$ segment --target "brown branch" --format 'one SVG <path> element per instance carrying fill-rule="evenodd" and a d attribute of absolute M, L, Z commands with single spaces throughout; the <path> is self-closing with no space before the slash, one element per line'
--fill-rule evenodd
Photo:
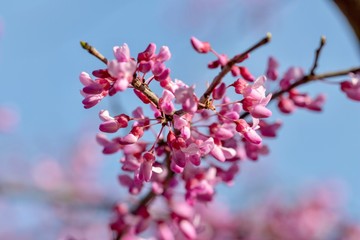
<path fill-rule="evenodd" d="M 158 107 L 159 101 L 159 99 L 154 92 L 152 92 L 148 86 L 149 85 L 144 84 L 142 80 L 138 77 L 134 77 L 131 84 L 134 88 L 141 92 L 145 95 L 146 95 L 149 100 L 157 107 Z"/>
<path fill-rule="evenodd" d="M 90 54 L 94 56 L 100 60 L 104 63 L 107 64 L 108 60 L 99 52 L 92 46 L 87 43 L 88 42 L 80 41 L 80 45 L 81 45 L 83 49 L 87 50 Z"/>
<path fill-rule="evenodd" d="M 327 72 L 322 74 L 314 75 L 307 75 L 290 85 L 288 88 L 281 90 L 278 91 L 273 94 L 271 99 L 270 102 L 276 99 L 285 93 L 290 91 L 292 89 L 301 85 L 308 83 L 312 81 L 328 78 L 336 77 L 346 75 L 350 73 L 354 73 L 360 71 L 360 67 L 355 67 L 353 68 L 331 72 Z M 248 116 L 250 112 L 245 112 L 239 117 L 243 119 Z"/>
<path fill-rule="evenodd" d="M 224 76 L 229 72 L 230 72 L 232 67 L 238 62 L 245 57 L 246 57 L 246 55 L 260 47 L 268 43 L 271 39 L 271 35 L 269 32 L 264 38 L 257 43 L 241 54 L 237 55 L 230 60 L 228 62 L 222 69 L 219 74 L 215 77 L 210 85 L 206 90 L 200 99 L 200 103 L 199 107 L 202 108 L 202 105 L 206 104 L 212 92 L 216 87 L 219 83 L 220 84 Z"/>
<path fill-rule="evenodd" d="M 310 71 L 310 75 L 315 75 L 315 71 L 318 65 L 318 62 L 321 51 L 324 46 L 326 42 L 326 40 L 325 36 L 322 36 L 320 41 L 320 45 L 316 51 L 315 53 L 315 57 L 313 66 L 311 70 Z"/>

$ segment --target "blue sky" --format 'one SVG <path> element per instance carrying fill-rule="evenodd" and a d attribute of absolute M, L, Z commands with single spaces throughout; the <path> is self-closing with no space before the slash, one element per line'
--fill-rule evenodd
<path fill-rule="evenodd" d="M 273 55 L 280 61 L 281 72 L 294 65 L 309 69 L 313 61 L 314 49 L 318 46 L 320 35 L 326 35 L 328 42 L 320 58 L 319 73 L 359 66 L 359 50 L 354 37 L 341 14 L 327 1 L 284 1 L 276 0 L 259 2 L 259 6 L 253 9 L 247 1 L 200 0 L 195 2 L 190 0 L 178 1 L 92 1 L 47 1 L 43 0 L 27 1 L 0 1 L 0 17 L 4 27 L 0 43 L 1 104 L 15 106 L 21 116 L 21 123 L 13 136 L 0 137 L 0 146 L 9 147 L 18 144 L 29 153 L 30 158 L 40 152 L 59 153 L 68 142 L 76 138 L 81 129 L 96 129 L 98 123 L 97 114 L 100 109 L 109 107 L 109 101 L 103 101 L 101 105 L 89 110 L 83 109 L 79 92 L 81 85 L 78 80 L 79 73 L 103 67 L 102 63 L 81 49 L 79 44 L 80 40 L 88 41 L 108 57 L 112 57 L 112 47 L 126 42 L 134 55 L 145 48 L 149 42 L 169 46 L 173 56 L 168 65 L 172 70 L 172 77 L 191 83 L 195 83 L 199 91 L 203 91 L 205 81 L 209 81 L 217 73 L 206 69 L 209 57 L 196 54 L 189 45 L 189 37 L 194 36 L 209 41 L 216 50 L 231 55 L 242 51 L 269 32 L 274 36 L 271 44 L 256 51 L 248 62 L 248 67 L 257 76 L 264 72 L 268 55 Z M 349 211 L 355 215 L 360 216 L 360 175 L 359 138 L 360 104 L 349 100 L 333 85 L 313 84 L 302 89 L 313 94 L 325 92 L 328 98 L 324 111 L 320 114 L 300 110 L 290 116 L 275 114 L 273 119 L 282 118 L 285 123 L 280 132 L 278 139 L 270 141 L 271 155 L 255 163 L 245 164 L 242 169 L 243 175 L 239 177 L 239 185 L 246 175 L 251 180 L 251 174 L 258 176 L 267 171 L 264 175 L 270 175 L 275 187 L 280 186 L 290 189 L 297 189 L 305 184 L 336 179 L 348 187 Z M 128 95 L 117 96 L 117 105 L 128 112 L 135 106 L 127 102 Z M 115 160 L 109 168 L 116 179 L 117 165 Z"/>

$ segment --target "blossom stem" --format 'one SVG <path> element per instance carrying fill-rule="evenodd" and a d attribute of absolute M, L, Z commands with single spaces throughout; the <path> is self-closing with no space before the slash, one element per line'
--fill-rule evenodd
<path fill-rule="evenodd" d="M 310 71 L 310 75 L 315 75 L 315 71 L 318 65 L 318 62 L 321 51 L 323 48 L 326 42 L 326 40 L 325 36 L 322 36 L 320 41 L 320 45 L 316 51 L 315 52 L 315 57 L 313 66 Z"/>
<path fill-rule="evenodd" d="M 228 62 L 222 69 L 219 74 L 215 77 L 210 85 L 203 94 L 200 99 L 200 103 L 205 104 L 208 100 L 211 94 L 218 84 L 220 84 L 224 76 L 231 71 L 231 68 L 242 59 L 248 55 L 249 53 L 266 44 L 271 40 L 271 35 L 269 32 L 266 36 L 247 50 L 241 54 L 237 55 L 230 60 Z M 200 105 L 199 106 L 200 108 L 204 108 Z"/>
<path fill-rule="evenodd" d="M 335 77 L 346 75 L 353 72 L 357 72 L 360 71 L 360 66 L 348 69 L 338 71 L 323 73 L 324 74 L 312 75 L 310 74 L 303 77 L 289 86 L 288 88 L 284 89 L 278 91 L 273 94 L 271 99 L 270 102 L 276 99 L 281 96 L 285 93 L 290 91 L 292 89 L 301 85 L 308 83 L 312 81 L 319 80 L 326 78 L 330 78 Z M 242 119 L 248 116 L 249 114 L 247 111 L 240 116 L 241 120 Z"/>

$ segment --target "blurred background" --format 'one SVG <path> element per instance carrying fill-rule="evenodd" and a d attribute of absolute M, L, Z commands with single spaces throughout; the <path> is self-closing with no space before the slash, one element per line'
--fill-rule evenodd
<path fill-rule="evenodd" d="M 301 66 L 307 71 L 312 67 L 314 50 L 318 47 L 321 35 L 326 35 L 327 42 L 319 61 L 318 73 L 345 69 L 359 65 L 359 45 L 344 17 L 331 1 L 270 0 L 266 1 L 223 1 L 219 0 L 149 1 L 75 1 L 65 0 L 56 2 L 43 0 L 29 1 L 0 1 L 0 76 L 1 82 L 0 113 L 0 235 L 5 239 L 50 239 L 70 231 L 77 231 L 75 226 L 89 220 L 87 214 L 98 216 L 91 224 L 99 236 L 105 231 L 110 212 L 95 210 L 100 208 L 109 209 L 111 205 L 126 194 L 117 183 L 117 175 L 120 171 L 118 156 L 102 156 L 100 147 L 95 144 L 95 136 L 100 122 L 97 116 L 100 109 L 113 109 L 119 113 L 129 113 L 140 103 L 132 100 L 131 91 L 105 100 L 90 110 L 83 109 L 78 77 L 81 71 L 90 71 L 103 67 L 102 63 L 80 48 L 79 40 L 87 41 L 106 56 L 112 58 L 112 46 L 127 43 L 134 56 L 151 42 L 169 47 L 173 57 L 167 65 L 172 69 L 171 77 L 180 79 L 189 84 L 195 84 L 198 93 L 203 92 L 207 81 L 211 81 L 217 72 L 209 70 L 205 66 L 213 57 L 196 54 L 191 47 L 189 39 L 192 35 L 210 42 L 217 51 L 231 56 L 243 51 L 271 31 L 273 37 L 271 43 L 254 52 L 246 64 L 250 71 L 257 76 L 264 74 L 268 57 L 273 56 L 279 61 L 281 74 L 290 66 Z M 360 158 L 358 153 L 360 126 L 360 104 L 346 98 L 337 85 L 315 83 L 301 89 L 313 95 L 324 92 L 328 99 L 323 112 L 315 113 L 299 109 L 293 115 L 285 116 L 275 110 L 272 120 L 281 119 L 284 123 L 277 138 L 268 142 L 271 153 L 255 162 L 247 161 L 242 164 L 241 173 L 233 187 L 224 186 L 219 189 L 217 197 L 231 208 L 237 208 L 231 202 L 240 197 L 244 203 L 269 192 L 283 191 L 292 194 L 316 186 L 326 186 L 331 189 L 338 188 L 347 216 L 359 220 L 360 212 Z M 50 233 L 35 238 L 27 233 L 35 233 L 45 226 Z M 80 214 L 70 214 L 74 207 L 83 210 Z M 332 81 L 346 80 L 346 76 Z M 61 227 L 66 224 L 67 230 Z"/>

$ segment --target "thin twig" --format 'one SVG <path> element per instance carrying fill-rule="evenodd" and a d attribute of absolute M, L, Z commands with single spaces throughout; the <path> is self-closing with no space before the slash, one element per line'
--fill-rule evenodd
<path fill-rule="evenodd" d="M 104 63 L 107 64 L 108 61 L 107 58 L 106 58 L 92 46 L 87 43 L 88 42 L 80 41 L 80 45 L 81 45 L 83 49 L 87 50 L 90 54 L 94 56 L 100 60 Z"/>
<path fill-rule="evenodd" d="M 325 36 L 322 36 L 320 41 L 320 45 L 316 51 L 315 53 L 315 57 L 313 67 L 311 68 L 310 75 L 315 75 L 315 71 L 318 65 L 318 62 L 321 51 L 324 46 L 326 42 L 326 40 Z"/>
<path fill-rule="evenodd" d="M 219 74 L 215 77 L 210 85 L 206 90 L 200 99 L 200 103 L 206 105 L 206 103 L 212 92 L 216 87 L 219 83 L 220 84 L 224 76 L 229 72 L 230 72 L 232 67 L 238 62 L 245 57 L 246 57 L 246 55 L 260 47 L 268 43 L 271 39 L 271 35 L 269 32 L 264 38 L 257 43 L 241 54 L 237 55 L 230 60 L 228 62 L 222 69 Z M 198 106 L 201 108 L 201 105 Z"/>
<path fill-rule="evenodd" d="M 303 77 L 289 86 L 288 88 L 281 90 L 278 91 L 273 94 L 271 99 L 270 102 L 276 99 L 285 93 L 290 91 L 292 89 L 301 85 L 308 83 L 312 81 L 328 78 L 336 77 L 346 75 L 350 73 L 354 73 L 360 71 L 360 67 L 355 67 L 353 68 L 331 72 L 327 72 L 322 74 L 314 75 L 310 75 L 310 74 Z M 245 112 L 239 117 L 243 119 L 248 116 L 250 112 Z"/>

